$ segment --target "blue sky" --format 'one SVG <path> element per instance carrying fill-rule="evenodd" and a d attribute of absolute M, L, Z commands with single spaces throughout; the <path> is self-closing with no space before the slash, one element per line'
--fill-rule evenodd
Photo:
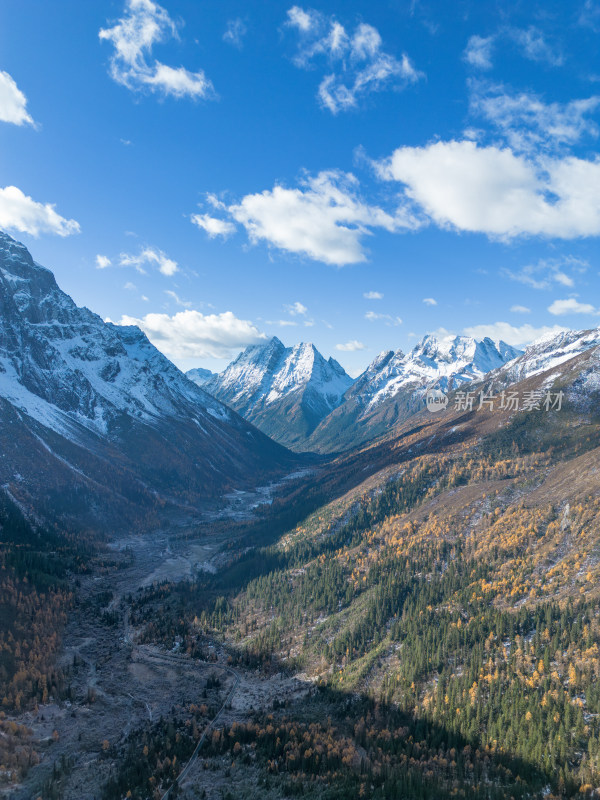
<path fill-rule="evenodd" d="M 521 346 L 552 327 L 596 328 L 599 320 L 600 133 L 600 2 L 455 2 L 410 2 L 211 2 L 131 0 L 74 1 L 4 0 L 0 11 L 0 227 L 25 242 L 76 301 L 115 321 L 136 322 L 178 366 L 220 369 L 245 345 L 276 334 L 287 344 L 309 340 L 356 375 L 381 349 L 409 349 L 423 333 L 439 331 L 493 336 Z"/>

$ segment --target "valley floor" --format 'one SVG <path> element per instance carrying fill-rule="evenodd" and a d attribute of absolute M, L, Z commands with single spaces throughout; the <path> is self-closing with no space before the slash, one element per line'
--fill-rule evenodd
<path fill-rule="evenodd" d="M 296 702 L 313 689 L 311 685 L 284 674 L 266 676 L 253 669 L 231 668 L 221 644 L 207 640 L 204 645 L 206 658 L 192 658 L 177 647 L 168 651 L 162 646 L 136 643 L 137 633 L 129 620 L 128 595 L 155 582 L 187 580 L 198 566 L 208 571 L 216 569 L 222 543 L 209 536 L 184 544 L 161 533 L 114 542 L 111 555 L 82 581 L 78 603 L 64 631 L 61 664 L 68 675 L 68 697 L 63 701 L 46 704 L 18 718 L 32 731 L 41 762 L 30 770 L 22 785 L 0 790 L 0 795 L 15 800 L 29 800 L 34 797 L 59 797 L 65 800 L 92 800 L 107 796 L 105 786 L 115 771 L 119 751 L 130 739 L 164 719 L 193 720 L 196 707 L 210 706 L 201 716 L 196 715 L 195 724 L 208 728 L 218 715 L 219 726 L 246 722 L 251 714 L 272 709 L 274 701 Z M 231 786 L 228 768 L 213 767 L 208 778 L 198 762 L 190 765 L 185 783 L 206 789 L 208 797 L 221 798 L 221 790 Z M 179 774 L 180 763 L 173 773 Z"/>

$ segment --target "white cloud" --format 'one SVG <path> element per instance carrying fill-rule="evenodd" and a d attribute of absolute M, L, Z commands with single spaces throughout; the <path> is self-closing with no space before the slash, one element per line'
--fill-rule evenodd
<path fill-rule="evenodd" d="M 229 206 L 228 211 L 235 220 L 244 226 L 251 241 L 255 243 L 262 240 L 282 250 L 306 255 L 314 259 L 338 266 L 366 261 L 361 239 L 377 227 L 392 232 L 404 229 L 414 229 L 421 224 L 401 207 L 392 215 L 378 207 L 365 204 L 358 195 L 358 181 L 353 175 L 336 171 L 325 171 L 303 181 L 300 188 L 289 189 L 278 185 L 271 190 L 247 195 L 237 204 Z"/>
<path fill-rule="evenodd" d="M 595 314 L 599 313 L 594 306 L 588 303 L 582 303 L 573 298 L 567 298 L 569 299 L 555 300 L 548 308 L 549 312 L 554 315 L 562 315 L 572 313 Z"/>
<path fill-rule="evenodd" d="M 34 121 L 27 111 L 27 99 L 23 92 L 19 89 L 16 83 L 10 74 L 4 71 L 0 71 L 0 121 L 11 123 L 20 126 L 26 124 L 34 125 Z"/>
<path fill-rule="evenodd" d="M 431 306 L 436 306 L 437 302 L 434 298 L 430 297 L 425 297 L 427 298 L 423 298 L 422 302 L 426 305 Z"/>
<path fill-rule="evenodd" d="M 99 30 L 99 39 L 111 42 L 115 49 L 110 61 L 110 74 L 114 80 L 132 90 L 147 90 L 177 97 L 205 98 L 214 95 L 213 85 L 203 71 L 191 72 L 183 67 L 173 68 L 151 57 L 153 46 L 169 38 L 177 37 L 177 26 L 164 8 L 151 0 L 126 0 L 125 13 L 112 28 Z"/>
<path fill-rule="evenodd" d="M 600 96 L 574 100 L 564 103 L 546 103 L 537 95 L 526 92 L 512 93 L 503 86 L 476 81 L 470 83 L 472 92 L 470 108 L 472 112 L 485 118 L 499 129 L 514 150 L 527 152 L 536 150 L 542 147 L 554 149 L 562 145 L 571 145 L 576 143 L 586 134 L 594 137 L 598 136 L 599 130 L 598 125 L 589 117 L 600 105 Z"/>
<path fill-rule="evenodd" d="M 480 69 L 487 70 L 492 67 L 492 51 L 498 38 L 512 40 L 517 46 L 522 56 L 533 61 L 546 63 L 553 66 L 560 66 L 563 62 L 563 56 L 557 47 L 550 44 L 538 28 L 531 26 L 527 29 L 511 28 L 503 28 L 496 33 L 487 37 L 473 35 L 469 39 L 463 55 L 464 61 L 470 65 Z"/>
<path fill-rule="evenodd" d="M 515 305 L 511 306 L 510 311 L 514 313 L 531 313 L 531 309 L 525 306 L 516 304 L 518 305 Z"/>
<path fill-rule="evenodd" d="M 279 320 L 267 320 L 265 321 L 267 325 L 275 325 L 283 327 L 295 327 L 298 325 L 298 321 L 281 319 Z"/>
<path fill-rule="evenodd" d="M 123 288 L 127 290 L 136 290 L 137 288 L 135 284 L 131 282 L 126 282 Z"/>
<path fill-rule="evenodd" d="M 572 288 L 575 284 L 574 278 L 568 274 L 567 270 L 573 273 L 581 274 L 586 271 L 589 266 L 587 262 L 572 256 L 566 256 L 559 259 L 542 259 L 535 263 L 526 265 L 516 272 L 506 269 L 501 272 L 511 279 L 538 290 L 550 289 L 556 284 Z"/>
<path fill-rule="evenodd" d="M 95 259 L 96 267 L 99 269 L 104 269 L 112 265 L 111 259 L 105 255 L 97 254 Z"/>
<path fill-rule="evenodd" d="M 507 239 L 522 235 L 536 235 L 565 239 L 600 235 L 600 160 L 587 160 L 574 157 L 545 158 L 539 162 L 515 154 L 508 148 L 480 147 L 471 141 L 434 142 L 424 147 L 400 147 L 387 159 L 377 165 L 380 177 L 405 183 L 405 194 L 441 227 L 483 233 L 495 237 Z"/>
<path fill-rule="evenodd" d="M 213 208 L 221 210 L 226 210 L 227 207 L 224 201 L 219 198 L 216 194 L 212 193 L 206 193 L 206 200 Z"/>
<path fill-rule="evenodd" d="M 463 330 L 465 335 L 478 339 L 482 339 L 488 337 L 495 341 L 501 340 L 513 346 L 518 347 L 527 345 L 539 338 L 548 334 L 557 334 L 567 329 L 558 325 L 537 327 L 527 324 L 517 327 L 505 322 L 497 322 L 492 324 L 484 324 L 467 327 Z"/>
<path fill-rule="evenodd" d="M 63 237 L 80 232 L 80 224 L 73 219 L 66 219 L 57 213 L 53 204 L 36 202 L 31 197 L 26 195 L 18 188 L 14 186 L 8 186 L 0 189 L 0 229 L 11 230 L 37 236 L 42 233 L 51 233 Z"/>
<path fill-rule="evenodd" d="M 349 352 L 354 352 L 364 350 L 366 349 L 366 345 L 358 340 L 352 340 L 345 343 L 335 345 L 336 349 L 340 351 Z"/>
<path fill-rule="evenodd" d="M 297 6 L 294 6 L 287 11 L 288 20 L 288 24 L 299 29 L 301 31 L 306 33 L 312 29 L 317 23 L 317 12 L 308 12 Z"/>
<path fill-rule="evenodd" d="M 207 233 L 210 238 L 221 237 L 225 238 L 235 232 L 235 225 L 228 221 L 213 217 L 208 214 L 195 214 L 191 216 L 192 222 Z"/>
<path fill-rule="evenodd" d="M 328 17 L 316 11 L 309 11 L 295 6 L 288 11 L 288 25 L 296 29 L 301 40 L 294 61 L 298 67 L 310 68 L 318 57 L 323 59 L 331 71 L 323 77 L 318 90 L 318 97 L 323 107 L 335 114 L 356 107 L 360 99 L 373 92 L 378 92 L 390 88 L 403 88 L 423 77 L 415 68 L 405 52 L 399 60 L 382 49 L 382 39 L 376 28 L 362 22 L 350 33 L 333 17 Z"/>
<path fill-rule="evenodd" d="M 165 294 L 172 298 L 176 304 L 181 306 L 185 308 L 190 308 L 192 304 L 191 302 L 180 299 L 176 292 L 172 290 L 165 290 Z"/>
<path fill-rule="evenodd" d="M 308 311 L 307 307 L 297 301 L 292 304 L 286 305 L 285 307 L 289 314 L 293 316 L 301 315 L 304 316 L 306 315 Z"/>
<path fill-rule="evenodd" d="M 171 276 L 178 271 L 178 264 L 167 256 L 163 251 L 150 247 L 145 247 L 138 255 L 134 254 L 120 253 L 120 266 L 134 266 L 139 272 L 144 273 L 144 265 L 149 264 L 154 264 L 158 265 L 159 271 L 166 276 Z"/>
<path fill-rule="evenodd" d="M 555 280 L 560 284 L 564 286 L 570 287 L 574 286 L 574 282 L 572 278 L 564 273 L 557 271 L 554 276 Z"/>
<path fill-rule="evenodd" d="M 147 76 L 142 82 L 153 89 L 178 98 L 185 97 L 200 98 L 209 96 L 212 92 L 212 83 L 204 76 L 204 72 L 192 73 L 181 67 L 175 68 L 156 62 L 152 74 Z"/>
<path fill-rule="evenodd" d="M 541 31 L 533 26 L 531 26 L 527 29 L 510 29 L 509 34 L 521 49 L 522 55 L 528 59 L 533 61 L 546 63 L 552 66 L 561 66 L 564 60 L 562 55 L 557 48 L 548 43 Z"/>
<path fill-rule="evenodd" d="M 487 37 L 483 37 L 476 35 L 472 35 L 469 40 L 466 48 L 464 52 L 464 60 L 472 66 L 482 69 L 490 69 L 492 65 L 491 57 L 494 40 L 493 36 Z"/>
<path fill-rule="evenodd" d="M 172 316 L 161 313 L 150 313 L 139 319 L 129 316 L 123 316 L 118 324 L 125 325 L 136 325 L 142 329 L 155 346 L 170 358 L 201 358 L 205 357 L 230 358 L 234 350 L 264 341 L 267 337 L 254 326 L 250 321 L 239 319 L 230 311 L 217 314 L 206 315 L 194 310 L 184 310 Z"/>
<path fill-rule="evenodd" d="M 237 18 L 228 21 L 225 32 L 222 37 L 224 41 L 240 49 L 243 47 L 243 39 L 247 32 L 247 28 L 244 22 L 241 18 Z"/>
<path fill-rule="evenodd" d="M 369 300 L 378 300 L 383 299 L 384 295 L 382 293 L 375 291 L 364 292 L 363 297 Z"/>
<path fill-rule="evenodd" d="M 388 324 L 394 325 L 398 325 L 402 324 L 402 319 L 399 317 L 394 317 L 389 314 L 379 313 L 371 311 L 365 312 L 365 319 L 371 322 L 378 321 L 384 321 Z"/>
<path fill-rule="evenodd" d="M 382 91 L 392 84 L 396 87 L 416 82 L 421 76 L 405 53 L 400 61 L 386 54 L 381 54 L 363 69 L 356 71 L 349 81 L 345 81 L 345 73 L 339 74 L 330 74 L 324 77 L 318 89 L 318 96 L 322 105 L 334 114 L 354 108 L 358 105 L 359 98 L 369 93 Z"/>

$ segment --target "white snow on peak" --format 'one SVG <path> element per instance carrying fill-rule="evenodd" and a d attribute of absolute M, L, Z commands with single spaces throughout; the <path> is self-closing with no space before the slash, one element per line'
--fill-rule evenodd
<path fill-rule="evenodd" d="M 419 390 L 434 385 L 445 391 L 467 382 L 479 379 L 492 370 L 521 354 L 518 350 L 503 342 L 497 344 L 488 338 L 479 341 L 470 337 L 449 335 L 441 337 L 426 335 L 413 349 L 410 353 L 405 355 L 402 351 L 381 353 L 356 381 L 357 399 L 370 409 L 403 390 Z"/>
<path fill-rule="evenodd" d="M 334 358 L 326 360 L 312 343 L 300 343 L 287 349 L 277 337 L 263 345 L 250 345 L 221 373 L 210 379 L 205 385 L 206 391 L 215 393 L 236 407 L 244 415 L 259 405 L 266 407 L 286 396 L 301 389 L 310 389 L 322 397 L 331 408 L 336 407 L 353 381 Z"/>
<path fill-rule="evenodd" d="M 572 358 L 592 348 L 600 345 L 600 328 L 589 330 L 577 331 L 567 330 L 557 334 L 549 333 L 542 336 L 528 346 L 523 354 L 510 362 L 504 367 L 496 371 L 495 376 L 502 377 L 513 383 L 557 367 Z"/>

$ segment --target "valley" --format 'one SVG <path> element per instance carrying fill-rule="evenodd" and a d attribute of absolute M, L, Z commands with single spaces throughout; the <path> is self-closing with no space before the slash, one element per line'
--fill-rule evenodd
<path fill-rule="evenodd" d="M 286 425 L 299 451 L 323 425 L 329 428 L 336 452 L 291 452 L 204 389 L 228 376 L 197 374 L 198 386 L 163 357 L 138 330 L 106 323 L 73 303 L 18 242 L 0 237 L 6 334 L 0 343 L 2 421 L 0 608 L 5 622 L 0 643 L 0 793 L 9 800 L 133 800 L 313 797 L 322 800 L 462 797 L 477 800 L 594 798 L 600 785 L 600 470 L 600 340 L 597 329 L 545 336 L 522 352 L 488 340 L 425 337 L 409 355 L 389 352 L 353 381 L 311 346 L 253 345 L 237 358 L 229 375 L 255 422 Z M 431 414 L 422 399 L 431 385 L 447 395 L 446 410 Z"/>
<path fill-rule="evenodd" d="M 600 642 L 600 595 L 598 417 L 571 403 L 560 411 L 511 413 L 450 411 L 442 418 L 423 412 L 392 437 L 351 456 L 343 456 L 289 487 L 282 517 L 276 505 L 263 506 L 263 517 L 235 519 L 202 536 L 189 530 L 124 539 L 106 552 L 100 575 L 96 568 L 81 580 L 80 600 L 64 632 L 63 658 L 78 665 L 68 675 L 71 697 L 40 711 L 52 721 L 26 717 L 36 739 L 57 734 L 15 798 L 25 798 L 42 778 L 51 781 L 42 797 L 146 797 L 150 784 L 161 797 L 187 762 L 204 731 L 203 747 L 175 791 L 182 797 L 292 797 L 304 791 L 315 797 L 371 796 L 383 798 L 407 791 L 427 799 L 453 793 L 472 798 L 591 796 L 599 764 L 600 721 L 597 686 Z M 594 349 L 565 363 L 561 376 L 583 375 L 596 356 Z M 300 500 L 321 488 L 334 498 L 307 512 Z M 545 385 L 547 372 L 528 379 L 531 385 Z M 230 539 L 229 524 L 238 525 L 235 542 Z M 552 439 L 556 456 L 544 447 Z"/>
<path fill-rule="evenodd" d="M 210 572 L 222 554 L 223 540 L 208 534 L 194 542 L 162 533 L 115 542 L 81 581 L 77 601 L 62 635 L 62 650 L 59 662 L 68 682 L 61 702 L 46 703 L 21 717 L 21 723 L 29 728 L 40 764 L 21 785 L 1 790 L 1 795 L 20 800 L 36 796 L 72 799 L 111 797 L 106 787 L 115 771 L 120 749 L 129 741 L 163 720 L 177 719 L 179 725 L 190 724 L 208 735 L 217 722 L 221 725 L 247 721 L 249 713 L 270 710 L 276 699 L 300 700 L 310 688 L 295 678 L 278 675 L 267 678 L 251 670 L 229 667 L 227 652 L 218 641 L 206 640 L 193 658 L 178 644 L 168 650 L 158 645 L 136 643 L 139 632 L 130 620 L 130 601 L 138 591 L 157 583 L 193 580 L 197 566 Z M 173 762 L 172 778 L 178 777 L 180 766 Z M 186 771 L 193 782 L 194 760 Z M 215 786 L 215 790 L 226 785 L 223 777 Z"/>
<path fill-rule="evenodd" d="M 479 2 L 323 0 L 315 3 L 167 0 L 104 0 L 56 3 L 0 1 L 0 516 L 0 800 L 600 800 L 600 0 Z"/>

